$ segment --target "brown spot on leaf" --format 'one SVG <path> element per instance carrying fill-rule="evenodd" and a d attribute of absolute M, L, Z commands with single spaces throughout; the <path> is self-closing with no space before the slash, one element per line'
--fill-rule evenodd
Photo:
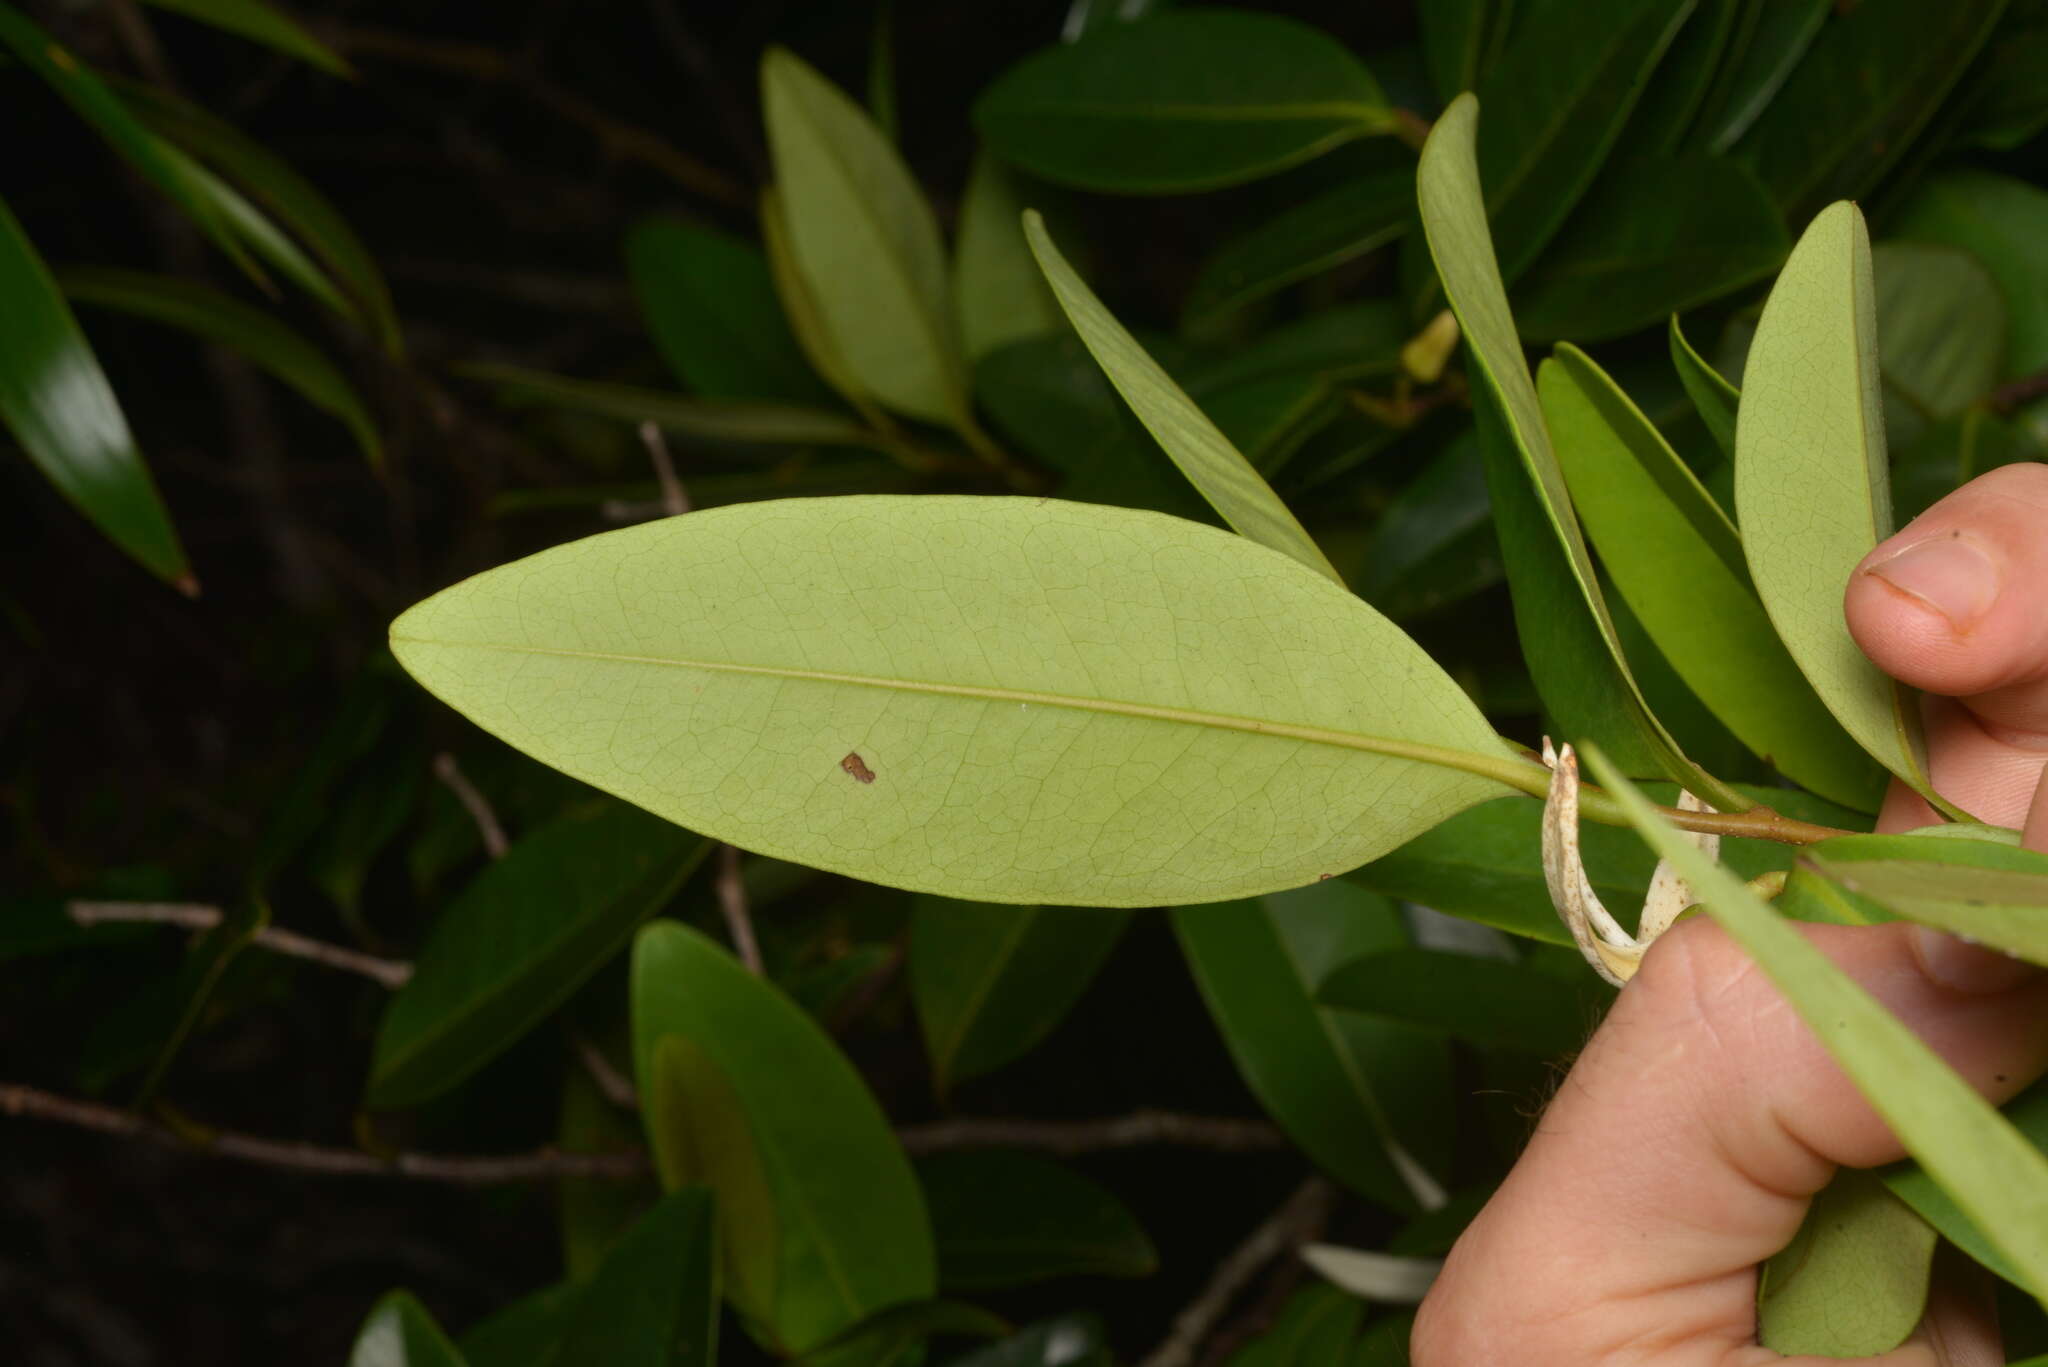
<path fill-rule="evenodd" d="M 877 776 L 857 752 L 849 752 L 840 762 L 840 768 L 863 784 L 872 784 Z"/>

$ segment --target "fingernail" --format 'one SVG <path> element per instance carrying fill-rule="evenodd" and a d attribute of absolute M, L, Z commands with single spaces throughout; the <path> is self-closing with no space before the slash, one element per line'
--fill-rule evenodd
<path fill-rule="evenodd" d="M 1918 542 L 1869 568 L 1868 572 L 1929 605 L 1944 615 L 1957 630 L 1967 630 L 1983 617 L 1995 601 L 2001 588 L 1998 567 L 1976 542 L 1953 533 Z"/>
<path fill-rule="evenodd" d="M 2038 971 L 2034 965 L 2001 952 L 1985 948 L 1960 938 L 1924 927 L 1915 927 L 1912 937 L 1914 952 L 1929 979 L 1954 992 L 1971 995 L 1987 995 L 2006 991 L 2018 986 Z"/>

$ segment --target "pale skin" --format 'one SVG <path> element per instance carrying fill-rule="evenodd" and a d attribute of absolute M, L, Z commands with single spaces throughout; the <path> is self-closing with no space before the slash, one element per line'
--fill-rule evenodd
<path fill-rule="evenodd" d="M 1419 1314 L 1411 1351 L 1415 1367 L 1516 1363 L 1523 1367 L 1840 1367 L 1844 1360 L 1782 1356 L 1755 1344 L 1755 1267 L 1792 1239 L 1810 1199 L 1841 1165 L 1868 1167 L 1903 1157 L 1903 1149 L 1770 984 L 1710 920 L 1689 917 L 1657 942 L 1563 1082 L 1510 1176 L 1460 1240 Z M 1986 821 L 2021 828 L 2029 848 L 2048 850 L 2048 465 L 2017 465 L 1990 472 L 1957 491 L 1879 547 L 1853 572 L 1844 597 L 1848 627 L 1868 657 L 1894 676 L 1925 691 L 1932 778 L 1938 791 Z M 2006 1100 L 2048 1069 L 2048 976 L 2001 956 L 1900 924 L 1866 928 L 1806 927 L 1806 933 L 1991 1099 Z M 1939 1279 L 1926 1321 L 1907 1344 L 1885 1355 L 1852 1360 L 1867 1367 L 1989 1367 L 2006 1362 L 1983 1282 L 1968 1271 Z M 1922 799 L 1894 783 L 1878 829 L 1907 830 L 1937 820 Z"/>

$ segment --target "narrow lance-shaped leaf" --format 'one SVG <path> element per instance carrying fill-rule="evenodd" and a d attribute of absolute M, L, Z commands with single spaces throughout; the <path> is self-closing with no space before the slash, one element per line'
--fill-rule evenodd
<path fill-rule="evenodd" d="M 1740 810 L 1752 804 L 1690 763 L 1647 707 L 1626 663 L 1571 504 L 1521 348 L 1486 225 L 1475 146 L 1479 108 L 1475 98 L 1461 95 L 1435 124 L 1418 169 L 1418 192 L 1427 241 L 1479 375 L 1482 450 L 1515 600 L 1516 621 L 1546 705 L 1567 732 L 1619 747 L 1620 762 L 1636 770 L 1654 768 L 1722 810 Z"/>
<path fill-rule="evenodd" d="M 1736 501 L 1745 554 L 1756 589 L 1782 641 L 1821 699 L 1852 737 L 1891 772 L 1946 811 L 1926 774 L 1924 741 L 1915 697 L 1866 658 L 1849 633 L 1840 603 L 1855 564 L 1892 531 L 1888 466 L 1880 390 L 1870 249 L 1860 213 L 1853 204 L 1839 203 L 1817 217 L 1798 243 L 1767 302 L 1746 362 L 1737 436 Z"/>
<path fill-rule="evenodd" d="M 458 373 L 495 386 L 512 399 L 550 404 L 634 424 L 651 421 L 673 432 L 703 441 L 775 445 L 875 446 L 878 440 L 872 432 L 837 412 L 790 403 L 722 398 L 702 398 L 628 385 L 576 379 L 505 364 L 471 363 L 454 367 Z"/>
<path fill-rule="evenodd" d="M 0 415 L 24 451 L 52 483 L 116 545 L 157 576 L 192 593 L 197 587 L 175 530 L 110 385 L 43 261 L 4 202 L 0 202 L 0 292 L 8 301 L 8 318 L 0 333 Z"/>
<path fill-rule="evenodd" d="M 375 421 L 343 374 L 303 337 L 265 313 L 198 281 L 108 268 L 60 271 L 57 283 L 75 303 L 98 306 L 167 324 L 228 347 L 346 425 L 371 467 L 382 468 L 383 453 Z"/>
<path fill-rule="evenodd" d="M 1412 220 L 1414 197 L 1413 172 L 1405 168 L 1352 178 L 1227 241 L 1208 259 L 1188 294 L 1184 309 L 1186 325 L 1195 330 L 1228 318 L 1232 312 L 1295 283 L 1360 257 L 1400 237 Z"/>
<path fill-rule="evenodd" d="M 1007 71 L 986 89 L 973 110 L 977 130 L 1006 160 L 1049 181 L 1109 192 L 1161 194 L 1210 189 L 1268 175 L 1359 137 L 1392 132 L 1395 118 L 1372 74 L 1329 36 L 1290 18 L 1224 9 L 1188 9 L 1097 29 L 1081 42 L 1041 50 Z"/>
<path fill-rule="evenodd" d="M 1832 0 L 1750 0 L 1754 12 L 1747 35 L 1741 35 L 1705 99 L 1690 139 L 1692 144 L 1715 154 L 1727 151 L 1765 111 L 1801 61 L 1833 9 Z"/>
<path fill-rule="evenodd" d="M 1697 695 L 1748 747 L 1795 781 L 1838 803 L 1873 811 L 1882 794 L 1882 773 L 1826 711 L 1777 637 L 1750 582 L 1736 528 L 1654 427 L 1595 363 L 1576 347 L 1561 345 L 1539 371 L 1539 388 L 1544 412 L 1577 509 L 1617 588 L 1667 660 Z"/>
<path fill-rule="evenodd" d="M 1716 865 L 1663 819 L 1634 786 L 1595 750 L 1586 759 L 1638 830 L 1690 885 L 1710 914 L 1750 954 L 1914 1157 L 1920 1161 L 2010 1261 L 2022 1287 L 2038 1299 L 2048 1294 L 2048 1159 L 1914 1033 L 1727 871 Z"/>
<path fill-rule="evenodd" d="M 1058 300 L 1098 363 L 1163 449 L 1225 521 L 1244 536 L 1286 554 L 1340 584 L 1341 577 L 1285 504 L 1236 448 L 1101 303 L 1059 252 L 1034 210 L 1024 218 L 1026 236 Z"/>
<path fill-rule="evenodd" d="M 186 16 L 242 36 L 295 57 L 332 74 L 352 77 L 354 73 L 346 61 L 283 12 L 262 0 L 146 0 L 158 8 Z"/>
<path fill-rule="evenodd" d="M 672 819 L 750 849 L 896 886 L 979 900 L 1087 905 L 1155 905 L 1256 894 L 1342 872 L 1485 797 L 1533 786 L 1540 771 L 1496 736 L 1456 684 L 1398 629 L 1328 580 L 1242 537 L 1155 514 L 1046 500 L 935 495 L 794 500 L 723 507 L 599 535 L 475 577 L 417 606 L 392 625 L 393 652 L 431 690 L 531 756 Z"/>
<path fill-rule="evenodd" d="M 1668 339 L 1672 361 L 1681 383 L 1699 416 L 1723 454 L 1732 459 L 1735 453 L 1737 417 L 1740 393 L 1731 383 L 1699 355 L 1682 331 L 1678 316 L 1675 312 L 1670 318 Z"/>
<path fill-rule="evenodd" d="M 169 143 L 159 143 L 158 154 L 173 167 L 179 182 L 196 201 L 206 206 L 219 244 L 235 258 L 259 285 L 269 290 L 269 281 L 244 256 L 242 248 L 273 267 L 324 306 L 352 322 L 359 320 L 357 309 L 295 241 L 240 192 L 194 158 Z"/>

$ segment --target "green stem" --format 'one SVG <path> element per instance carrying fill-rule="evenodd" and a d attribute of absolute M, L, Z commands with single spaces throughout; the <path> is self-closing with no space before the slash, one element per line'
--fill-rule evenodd
<path fill-rule="evenodd" d="M 1760 804 L 1741 811 L 1693 812 L 1660 805 L 1659 813 L 1675 827 L 1700 833 L 1765 840 L 1794 845 L 1806 845 L 1856 832 L 1798 820 Z M 1550 770 L 1537 760 L 1519 761 L 1445 750 L 1434 762 L 1493 778 L 1540 800 L 1548 797 L 1551 780 Z M 1588 785 L 1580 790 L 1580 817 L 1611 825 L 1627 827 L 1631 824 L 1619 803 L 1602 789 Z"/>

